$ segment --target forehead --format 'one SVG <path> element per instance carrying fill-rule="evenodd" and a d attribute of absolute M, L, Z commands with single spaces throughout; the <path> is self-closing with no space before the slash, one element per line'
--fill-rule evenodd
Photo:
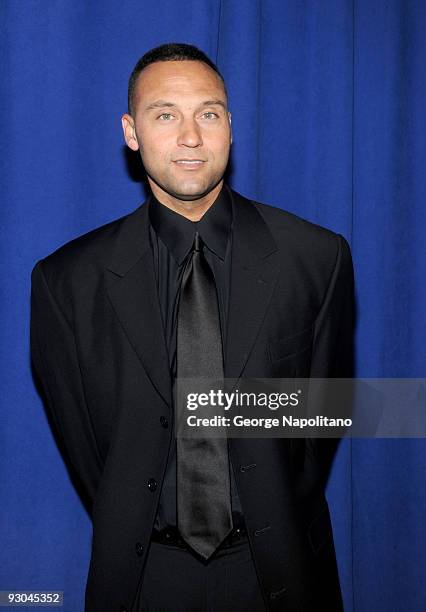
<path fill-rule="evenodd" d="M 148 104 L 159 98 L 164 99 L 168 98 L 172 100 L 203 97 L 209 99 L 211 95 L 226 102 L 226 98 L 223 83 L 218 74 L 205 63 L 198 61 L 184 61 L 162 61 L 151 64 L 142 71 L 136 83 L 134 94 L 135 105 Z"/>

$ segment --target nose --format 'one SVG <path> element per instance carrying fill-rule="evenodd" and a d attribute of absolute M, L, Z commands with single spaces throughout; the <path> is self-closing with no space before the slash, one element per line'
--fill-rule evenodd
<path fill-rule="evenodd" d="M 201 146 L 203 144 L 201 132 L 200 127 L 195 120 L 191 119 L 187 119 L 182 122 L 180 130 L 178 136 L 178 145 L 182 145 L 188 147 L 193 148 Z"/>

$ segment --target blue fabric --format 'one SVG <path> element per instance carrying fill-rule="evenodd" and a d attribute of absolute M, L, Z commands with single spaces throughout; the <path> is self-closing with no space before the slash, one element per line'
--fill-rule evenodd
<path fill-rule="evenodd" d="M 52 437 L 31 377 L 29 358 L 29 274 L 35 261 L 74 237 L 135 209 L 144 197 L 141 177 L 129 172 L 120 121 L 127 104 L 127 79 L 136 61 L 147 49 L 167 41 L 186 41 L 202 47 L 218 64 L 228 83 L 234 138 L 230 184 L 243 194 L 286 209 L 343 234 L 351 244 L 355 268 L 358 306 L 357 375 L 367 377 L 425 377 L 426 349 L 425 210 L 426 4 L 421 0 L 338 0 L 318 1 L 238 0 L 144 0 L 89 2 L 82 0 L 4 0 L 0 5 L 1 194 L 2 334 L 1 345 L 2 404 L 0 437 L 1 527 L 0 589 L 65 590 L 65 611 L 82 610 L 90 550 L 91 525 L 71 484 Z M 422 611 L 426 609 L 425 571 L 426 457 L 424 440 L 347 440 L 339 449 L 328 490 L 346 610 L 357 612 Z"/>

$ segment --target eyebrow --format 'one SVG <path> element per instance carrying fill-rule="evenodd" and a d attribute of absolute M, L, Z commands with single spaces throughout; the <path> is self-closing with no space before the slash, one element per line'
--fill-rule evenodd
<path fill-rule="evenodd" d="M 174 103 L 163 100 L 158 100 L 146 106 L 145 111 L 149 111 L 154 109 L 163 108 L 174 108 L 178 106 Z M 197 108 L 217 105 L 222 106 L 226 111 L 227 109 L 226 103 L 221 100 L 207 100 L 199 104 Z"/>

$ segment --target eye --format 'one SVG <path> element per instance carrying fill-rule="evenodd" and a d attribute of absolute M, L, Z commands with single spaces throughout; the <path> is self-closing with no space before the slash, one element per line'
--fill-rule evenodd
<path fill-rule="evenodd" d="M 156 118 L 164 121 L 168 121 L 172 118 L 172 114 L 170 113 L 163 113 Z"/>
<path fill-rule="evenodd" d="M 204 112 L 202 116 L 208 119 L 213 119 L 218 118 L 218 114 L 214 112 L 210 111 Z"/>

